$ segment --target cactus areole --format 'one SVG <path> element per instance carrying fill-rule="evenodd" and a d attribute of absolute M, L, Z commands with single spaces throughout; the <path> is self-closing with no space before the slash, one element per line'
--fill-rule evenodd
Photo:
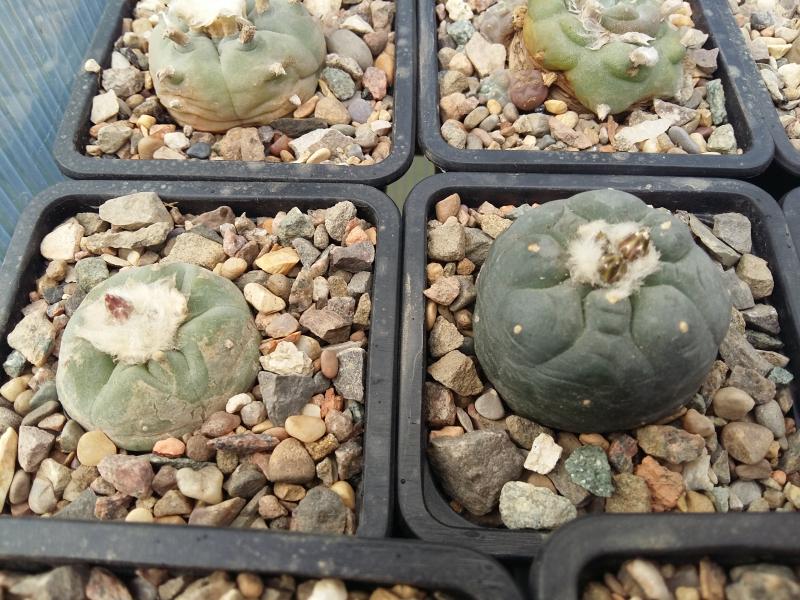
<path fill-rule="evenodd" d="M 326 43 L 319 22 L 296 0 L 172 0 L 151 35 L 149 45 L 149 66 L 156 92 L 161 102 L 179 124 L 210 132 L 223 132 L 234 127 L 266 124 L 289 113 L 315 93 L 326 55 Z"/>
<path fill-rule="evenodd" d="M 88 430 L 102 430 L 119 446 L 132 451 L 149 451 L 157 440 L 172 436 L 179 437 L 198 428 L 211 413 L 222 410 L 230 396 L 250 390 L 257 375 L 260 337 L 247 304 L 235 284 L 200 267 L 179 263 L 135 268 L 118 273 L 92 289 L 68 322 L 61 344 L 56 380 L 59 399 L 69 415 Z"/>
<path fill-rule="evenodd" d="M 642 101 L 676 95 L 683 78 L 682 62 L 685 52 L 678 30 L 668 23 L 661 13 L 662 0 L 529 0 L 523 30 L 525 43 L 538 67 L 559 73 L 558 85 L 601 118 L 625 111 Z"/>
<path fill-rule="evenodd" d="M 476 352 L 484 372 L 513 412 L 549 426 L 575 432 L 606 432 L 633 428 L 672 414 L 697 391 L 711 367 L 730 322 L 731 300 L 717 267 L 693 239 L 687 227 L 666 210 L 649 207 L 633 195 L 613 190 L 598 190 L 583 193 L 527 211 L 494 242 L 478 278 L 474 330 Z"/>

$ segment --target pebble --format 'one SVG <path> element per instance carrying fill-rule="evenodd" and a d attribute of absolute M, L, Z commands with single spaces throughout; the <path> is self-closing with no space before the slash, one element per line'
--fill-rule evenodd
<path fill-rule="evenodd" d="M 218 411 L 209 416 L 202 426 L 199 432 L 207 437 L 214 438 L 226 435 L 234 431 L 240 425 L 241 421 L 239 416 L 230 414 L 224 411 Z"/>
<path fill-rule="evenodd" d="M 720 437 L 721 444 L 734 459 L 745 464 L 755 464 L 765 457 L 774 438 L 773 434 L 769 429 L 755 423 L 741 422 L 732 422 L 723 427 Z"/>
<path fill-rule="evenodd" d="M 483 385 L 478 376 L 474 364 L 470 358 L 459 351 L 455 350 L 448 353 L 443 357 L 428 367 L 428 373 L 437 381 L 448 388 L 463 396 L 475 395 L 483 391 Z"/>
<path fill-rule="evenodd" d="M 680 474 L 671 471 L 661 466 L 656 460 L 649 456 L 645 456 L 641 463 L 635 467 L 635 475 L 645 480 L 650 490 L 653 511 L 662 512 L 674 508 L 677 504 L 678 500 L 685 491 L 683 480 Z"/>
<path fill-rule="evenodd" d="M 278 482 L 302 484 L 313 480 L 316 474 L 314 462 L 301 442 L 293 438 L 289 438 L 279 443 L 272 453 L 267 472 L 268 479 L 273 482 Z"/>
<path fill-rule="evenodd" d="M 755 402 L 751 396 L 742 390 L 734 387 L 725 387 L 717 391 L 714 395 L 712 403 L 714 413 L 718 416 L 728 420 L 735 421 L 744 417 L 754 406 Z"/>
<path fill-rule="evenodd" d="M 215 466 L 208 466 L 199 470 L 195 470 L 190 468 L 183 468 L 178 470 L 176 476 L 177 485 L 180 492 L 186 497 L 201 500 L 208 504 L 217 504 L 223 501 L 222 491 L 223 479 L 223 473 Z"/>
<path fill-rule="evenodd" d="M 554 469 L 562 454 L 563 448 L 556 443 L 552 436 L 545 433 L 541 433 L 534 439 L 529 453 L 524 463 L 524 468 L 531 471 L 544 475 L 548 474 Z"/>
<path fill-rule="evenodd" d="M 611 469 L 605 453 L 602 448 L 590 445 L 576 448 L 565 461 L 564 465 L 573 482 L 597 496 L 608 497 L 612 495 L 614 489 L 611 477 Z"/>
<path fill-rule="evenodd" d="M 646 481 L 642 478 L 629 473 L 620 473 L 613 476 L 613 484 L 614 490 L 611 496 L 606 499 L 605 506 L 605 511 L 611 513 L 651 513 L 651 500 L 649 488 Z"/>
<path fill-rule="evenodd" d="M 428 451 L 428 455 L 431 465 L 448 494 L 455 499 L 474 515 L 483 515 L 491 511 L 498 501 L 500 492 L 504 484 L 517 478 L 521 474 L 524 460 L 504 432 L 474 431 L 455 438 L 437 438 L 431 441 Z"/>
<path fill-rule="evenodd" d="M 13 486 L 13 481 L 17 478 L 15 473 L 18 439 L 18 434 L 14 429 L 9 427 L 0 436 L 0 510 L 2 512 L 7 496 L 13 504 L 15 499 L 9 497 L 13 494 L 10 490 Z M 21 478 L 27 480 L 24 474 Z M 20 484 L 16 486 L 19 488 Z"/>
<path fill-rule="evenodd" d="M 305 443 L 313 442 L 321 438 L 326 432 L 325 422 L 321 418 L 302 415 L 295 415 L 287 418 L 285 424 L 285 429 L 289 435 Z"/>
<path fill-rule="evenodd" d="M 113 485 L 116 490 L 126 495 L 138 498 L 143 498 L 151 495 L 151 486 L 154 475 L 152 467 L 146 459 L 130 455 L 114 455 L 105 456 L 97 465 L 100 475 L 107 481 Z"/>
<path fill-rule="evenodd" d="M 320 486 L 310 489 L 306 495 L 299 503 L 292 513 L 293 521 L 293 530 L 307 533 L 342 534 L 347 524 L 348 510 L 337 493 L 325 487 Z"/>
<path fill-rule="evenodd" d="M 527 528 L 539 530 L 556 528 L 577 517 L 577 511 L 570 501 L 563 497 L 555 494 L 547 488 L 537 487 L 520 481 L 510 481 L 503 485 L 499 500 L 500 515 L 504 525 L 510 529 L 518 529 Z"/>
<path fill-rule="evenodd" d="M 18 436 L 17 460 L 24 471 L 31 473 L 35 472 L 43 460 L 47 457 L 54 442 L 56 436 L 37 428 L 23 425 L 19 427 Z"/>
<path fill-rule="evenodd" d="M 676 427 L 668 426 L 650 425 L 636 430 L 636 435 L 639 446 L 648 454 L 665 460 L 674 464 L 678 464 L 693 460 L 699 457 L 706 444 L 701 436 L 689 433 Z"/>

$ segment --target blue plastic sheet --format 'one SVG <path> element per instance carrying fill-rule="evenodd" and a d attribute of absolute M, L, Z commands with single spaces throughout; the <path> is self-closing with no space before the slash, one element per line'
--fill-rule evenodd
<path fill-rule="evenodd" d="M 63 179 L 52 158 L 51 147 L 74 77 L 82 62 L 85 53 L 105 4 L 104 0 L 0 0 L 0 130 L 0 258 L 4 255 L 20 211 L 31 198 L 44 188 Z"/>

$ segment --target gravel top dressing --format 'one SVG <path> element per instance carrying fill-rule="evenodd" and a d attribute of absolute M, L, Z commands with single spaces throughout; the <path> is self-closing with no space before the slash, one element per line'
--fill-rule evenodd
<path fill-rule="evenodd" d="M 372 302 L 370 298 L 377 229 L 356 215 L 356 205 L 346 200 L 326 209 L 282 211 L 268 217 L 248 217 L 225 206 L 197 215 L 183 213 L 179 204 L 164 204 L 155 192 L 140 192 L 104 201 L 97 212 L 78 212 L 44 236 L 39 251 L 47 262 L 19 322 L 7 335 L 12 351 L 3 364 L 5 375 L 0 391 L 0 512 L 13 515 L 278 529 L 342 534 L 355 532 L 363 458 L 366 359 Z"/>
<path fill-rule="evenodd" d="M 442 137 L 455 148 L 563 152 L 632 152 L 686 154 L 741 154 L 733 124 L 729 124 L 725 104 L 725 86 L 717 74 L 718 49 L 709 46 L 708 34 L 697 27 L 693 18 L 694 8 L 691 2 L 653 0 L 637 4 L 637 14 L 620 18 L 617 9 L 592 0 L 566 3 L 559 0 L 450 0 L 437 2 L 439 78 L 439 105 Z"/>
<path fill-rule="evenodd" d="M 486 202 L 473 211 L 456 193 L 435 203 L 435 219 L 428 221 L 426 310 L 427 366 L 423 412 L 428 431 L 427 455 L 436 479 L 454 511 L 482 526 L 552 530 L 582 514 L 643 512 L 720 513 L 732 511 L 794 511 L 800 508 L 800 436 L 793 421 L 789 371 L 776 309 L 770 304 L 775 282 L 768 263 L 753 253 L 750 219 L 740 213 L 722 213 L 707 219 L 682 211 L 673 214 L 660 208 L 649 234 L 666 259 L 679 248 L 663 236 L 676 235 L 684 245 L 693 238 L 702 261 L 719 274 L 720 288 L 712 287 L 707 277 L 700 277 L 717 296 L 698 305 L 704 316 L 674 323 L 693 353 L 699 345 L 710 348 L 709 365 L 696 378 L 689 367 L 658 386 L 681 385 L 680 379 L 702 382 L 686 392 L 690 400 L 684 406 L 676 405 L 654 423 L 641 420 L 627 432 L 613 426 L 614 419 L 578 434 L 549 428 L 514 411 L 497 387 L 512 391 L 521 379 L 509 365 L 515 353 L 530 354 L 525 343 L 544 353 L 557 347 L 569 310 L 570 295 L 538 306 L 526 323 L 525 299 L 492 284 L 483 296 L 475 281 L 489 255 L 493 279 L 525 267 L 504 241 L 503 252 L 488 255 L 497 238 L 526 244 L 531 255 L 557 256 L 544 235 L 541 242 L 531 243 L 523 228 L 504 233 L 516 220 L 540 210 L 555 214 L 547 205 L 495 206 Z M 519 347 L 494 353 L 491 364 L 482 364 L 476 355 L 475 331 L 478 316 L 490 339 L 512 340 L 519 336 Z M 623 255 L 637 260 L 648 255 L 648 232 L 636 232 L 618 242 Z M 720 341 L 692 340 L 705 322 L 713 333 L 716 327 L 705 315 L 717 299 L 723 302 Z M 660 334 L 662 321 L 672 323 L 666 304 L 647 328 L 641 330 L 641 319 L 630 325 L 640 343 Z M 641 402 L 660 403 L 659 388 L 638 390 L 639 382 L 619 377 L 619 398 L 629 385 Z M 557 291 L 546 283 L 561 267 L 554 262 L 532 263 L 530 268 L 541 275 L 538 286 Z M 586 371 L 574 362 L 560 389 L 566 405 L 573 407 L 571 381 Z M 538 329 L 537 316 L 551 324 L 551 336 L 528 342 L 525 334 Z M 547 401 L 558 407 L 558 390 L 529 406 L 544 411 L 551 422 L 558 414 L 540 407 Z M 645 313 L 646 291 L 644 286 L 631 296 L 631 304 Z M 598 351 L 611 363 L 626 349 L 601 346 Z M 551 227 L 556 239 L 571 226 L 564 216 Z M 658 370 L 675 367 L 653 363 L 648 381 L 658 381 Z M 614 230 L 608 228 L 593 239 L 614 242 Z M 619 301 L 617 288 L 612 287 L 606 296 L 611 306 Z M 621 285 L 626 282 L 612 270 L 603 272 Z M 498 323 L 509 330 L 504 336 L 492 329 Z M 661 266 L 668 281 L 674 265 Z M 615 320 L 602 321 L 611 334 Z M 681 276 L 677 283 L 689 286 L 688 278 Z M 531 273 L 517 282 L 536 280 Z M 631 262 L 626 273 L 637 277 Z M 512 312 L 520 321 L 512 329 Z M 493 373 L 495 384 L 490 383 L 486 372 Z M 729 326 L 724 320 L 731 305 Z M 672 307 L 685 301 L 677 296 Z M 594 410 L 588 403 L 581 410 Z"/>

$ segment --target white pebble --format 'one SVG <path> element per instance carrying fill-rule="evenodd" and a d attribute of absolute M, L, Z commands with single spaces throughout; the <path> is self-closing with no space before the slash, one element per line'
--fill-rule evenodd
<path fill-rule="evenodd" d="M 245 406 L 251 403 L 253 399 L 251 395 L 247 393 L 240 393 L 232 397 L 227 401 L 225 411 L 231 414 L 236 414 Z"/>

